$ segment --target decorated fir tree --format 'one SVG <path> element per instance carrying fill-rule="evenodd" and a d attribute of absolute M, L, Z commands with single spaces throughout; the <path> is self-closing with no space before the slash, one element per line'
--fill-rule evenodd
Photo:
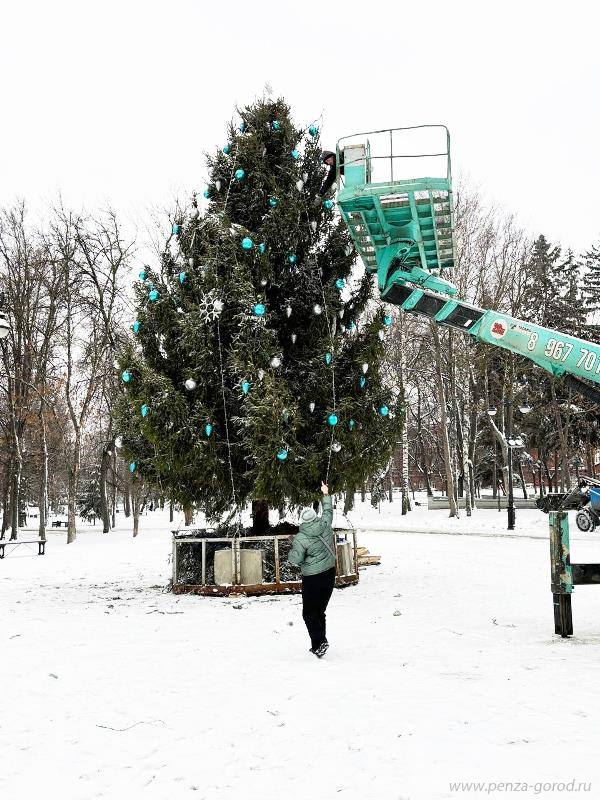
<path fill-rule="evenodd" d="M 255 531 L 268 526 L 268 508 L 294 507 L 315 500 L 321 479 L 329 481 L 332 491 L 352 491 L 388 463 L 402 424 L 402 411 L 395 407 L 393 389 L 384 385 L 380 371 L 385 331 L 393 320 L 371 303 L 372 285 L 369 276 L 352 279 L 355 251 L 331 197 L 318 196 L 325 174 L 317 126 L 297 130 L 284 100 L 261 100 L 242 110 L 239 124 L 230 124 L 224 147 L 208 158 L 209 179 L 201 209 L 194 196 L 191 209 L 174 220 L 171 236 L 159 269 L 143 268 L 136 290 L 138 311 L 133 327 L 134 341 L 120 359 L 126 401 L 121 408 L 119 423 L 132 474 L 153 482 L 174 501 L 203 510 L 211 520 L 233 513 L 252 501 Z"/>

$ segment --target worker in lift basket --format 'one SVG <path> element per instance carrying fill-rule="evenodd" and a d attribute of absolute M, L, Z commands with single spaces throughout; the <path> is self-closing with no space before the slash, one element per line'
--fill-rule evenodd
<path fill-rule="evenodd" d="M 326 609 L 334 588 L 336 570 L 335 547 L 332 525 L 333 513 L 332 504 L 327 484 L 321 483 L 321 490 L 323 494 L 322 513 L 320 518 L 312 506 L 303 508 L 300 514 L 299 532 L 295 536 L 288 558 L 289 562 L 300 569 L 302 574 L 302 588 L 303 616 L 311 641 L 310 652 L 314 653 L 318 658 L 322 658 L 329 646 L 326 636 Z"/>

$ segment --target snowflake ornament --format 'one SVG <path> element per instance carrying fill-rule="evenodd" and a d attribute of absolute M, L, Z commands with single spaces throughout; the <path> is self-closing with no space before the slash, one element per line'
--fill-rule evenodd
<path fill-rule="evenodd" d="M 198 311 L 201 320 L 205 323 L 211 322 L 217 319 L 223 310 L 224 304 L 222 300 L 217 297 L 215 291 L 210 291 L 202 298 L 199 304 Z"/>

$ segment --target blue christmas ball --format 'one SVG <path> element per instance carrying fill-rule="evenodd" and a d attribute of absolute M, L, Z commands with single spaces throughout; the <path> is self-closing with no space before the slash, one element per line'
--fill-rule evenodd
<path fill-rule="evenodd" d="M 276 120 L 274 120 L 271 125 L 272 130 L 274 131 L 278 131 L 280 128 L 280 122 Z"/>
<path fill-rule="evenodd" d="M 180 272 L 179 275 L 179 280 L 180 284 L 183 284 L 185 282 L 186 278 L 186 272 Z"/>
<path fill-rule="evenodd" d="M 266 245 L 265 243 L 261 243 L 258 245 L 258 249 L 261 254 L 264 254 L 266 250 Z"/>
<path fill-rule="evenodd" d="M 234 176 L 237 180 L 242 180 L 245 176 L 245 172 L 244 170 L 240 168 L 235 171 Z"/>
<path fill-rule="evenodd" d="M 324 359 L 327 365 L 328 365 L 331 363 L 332 359 L 332 354 L 329 352 L 327 352 L 324 357 Z"/>
<path fill-rule="evenodd" d="M 298 160 L 300 158 L 300 154 L 298 150 L 297 149 L 293 149 L 291 152 L 291 155 L 294 160 Z"/>
<path fill-rule="evenodd" d="M 365 387 L 366 383 L 366 379 L 363 375 L 362 377 L 361 375 L 359 383 L 361 389 Z"/>
<path fill-rule="evenodd" d="M 389 410 L 387 406 L 382 406 L 379 408 L 379 412 L 381 416 L 386 416 L 389 414 Z"/>
<path fill-rule="evenodd" d="M 356 326 L 355 322 L 351 321 L 347 326 L 347 331 L 351 332 L 355 330 L 356 328 Z"/>
<path fill-rule="evenodd" d="M 241 243 L 242 248 L 246 250 L 250 250 L 253 246 L 253 242 L 251 238 L 249 237 L 244 237 Z"/>
<path fill-rule="evenodd" d="M 265 309 L 266 311 L 264 304 L 260 303 L 258 303 L 253 306 L 252 310 L 255 315 L 260 317 L 265 315 Z"/>
<path fill-rule="evenodd" d="M 181 226 L 177 224 L 173 224 L 172 228 L 172 232 L 174 235 L 178 235 L 179 234 L 181 230 Z"/>
<path fill-rule="evenodd" d="M 385 315 L 383 319 L 383 321 L 386 326 L 390 326 L 392 324 L 393 320 L 391 316 L 387 315 Z"/>
<path fill-rule="evenodd" d="M 206 436 L 209 437 L 210 437 L 213 430 L 213 427 L 211 423 L 207 423 L 204 428 Z"/>
<path fill-rule="evenodd" d="M 205 189 L 203 193 L 203 196 L 207 199 L 209 199 L 210 195 L 210 193 L 208 189 Z"/>
<path fill-rule="evenodd" d="M 332 200 L 328 199 L 327 199 L 323 202 L 323 206 L 328 210 L 330 210 L 333 208 L 334 204 Z"/>
<path fill-rule="evenodd" d="M 131 462 L 129 465 L 129 469 L 130 473 L 131 473 L 135 472 L 136 468 L 136 462 Z"/>
<path fill-rule="evenodd" d="M 231 146 L 228 144 L 227 144 L 222 148 L 222 152 L 226 155 L 228 155 L 229 154 L 231 150 Z"/>
<path fill-rule="evenodd" d="M 288 255 L 288 259 L 289 263 L 293 264 L 296 263 L 297 258 L 295 254 L 294 255 L 293 253 Z"/>
<path fill-rule="evenodd" d="M 248 394 L 250 387 L 250 383 L 246 380 L 244 380 L 241 385 L 242 390 L 244 394 Z"/>
<path fill-rule="evenodd" d="M 132 378 L 132 374 L 127 370 L 126 370 L 122 372 L 122 378 L 123 382 L 127 383 L 131 382 Z"/>
<path fill-rule="evenodd" d="M 150 301 L 155 301 L 159 298 L 159 294 L 157 290 L 156 289 L 152 289 L 149 293 L 148 297 Z"/>
<path fill-rule="evenodd" d="M 338 423 L 338 419 L 337 414 L 333 413 L 331 414 L 330 414 L 328 418 L 328 422 L 330 426 L 334 426 Z"/>
<path fill-rule="evenodd" d="M 342 290 L 345 286 L 345 281 L 343 278 L 339 278 L 335 281 L 335 285 L 338 290 Z"/>
<path fill-rule="evenodd" d="M 354 419 L 350 419 L 348 423 L 348 426 L 351 431 L 354 429 L 356 424 Z"/>
<path fill-rule="evenodd" d="M 145 281 L 147 277 L 147 274 L 145 270 L 141 270 L 139 274 L 139 278 L 141 281 Z"/>
<path fill-rule="evenodd" d="M 313 137 L 317 136 L 319 131 L 318 127 L 314 125 L 311 125 L 308 129 L 309 134 Z"/>
<path fill-rule="evenodd" d="M 278 460 L 282 461 L 286 460 L 286 459 L 288 455 L 288 450 L 284 448 L 283 448 L 278 451 L 277 456 Z"/>
<path fill-rule="evenodd" d="M 246 121 L 242 121 L 239 126 L 239 131 L 242 133 L 246 132 L 247 126 L 245 122 Z"/>
<path fill-rule="evenodd" d="M 277 206 L 279 201 L 278 200 L 276 197 L 270 197 L 268 202 L 270 207 L 274 208 L 275 207 Z"/>
<path fill-rule="evenodd" d="M 145 418 L 148 414 L 150 409 L 149 408 L 146 404 L 143 404 L 140 409 L 142 417 L 144 417 Z"/>
<path fill-rule="evenodd" d="M 133 331 L 136 335 L 139 331 L 141 326 L 141 323 L 137 320 L 133 323 L 132 328 Z"/>

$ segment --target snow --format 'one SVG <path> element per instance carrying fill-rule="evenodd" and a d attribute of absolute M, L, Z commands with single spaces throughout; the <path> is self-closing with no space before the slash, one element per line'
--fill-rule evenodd
<path fill-rule="evenodd" d="M 361 530 L 359 542 L 383 557 L 381 565 L 364 569 L 359 585 L 335 592 L 328 612 L 329 652 L 321 662 L 308 652 L 309 642 L 301 618 L 300 597 L 216 598 L 172 595 L 166 588 L 170 576 L 171 526 L 162 511 L 143 516 L 139 538 L 133 540 L 129 520 L 108 535 L 83 526 L 76 543 L 66 546 L 66 532 L 51 531 L 43 558 L 22 546 L 0 563 L 2 701 L 0 717 L 0 796 L 7 800 L 121 798 L 231 800 L 235 798 L 426 800 L 455 797 L 562 797 L 565 793 L 535 791 L 535 783 L 576 780 L 593 784 L 588 796 L 600 796 L 600 765 L 597 758 L 597 721 L 600 711 L 596 674 L 600 648 L 600 593 L 593 587 L 577 587 L 573 600 L 575 637 L 563 641 L 553 633 L 546 516 L 535 510 L 517 511 L 517 531 L 507 536 L 505 512 L 477 510 L 471 519 L 449 520 L 446 512 L 419 508 L 401 519 L 398 504 L 382 503 L 381 514 L 359 501 L 350 519 Z M 529 782 L 530 792 L 450 791 L 450 781 Z M 600 561 L 597 535 L 573 532 L 573 561 Z"/>

